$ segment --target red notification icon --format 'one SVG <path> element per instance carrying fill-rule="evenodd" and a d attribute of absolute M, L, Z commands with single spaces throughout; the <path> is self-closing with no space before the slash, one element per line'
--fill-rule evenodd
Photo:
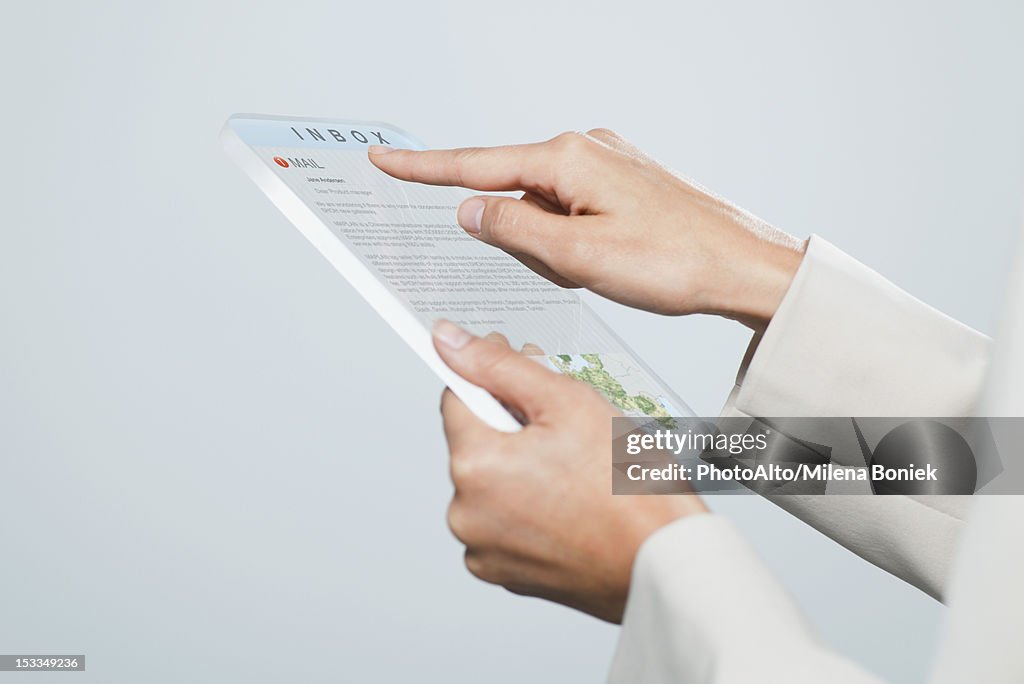
<path fill-rule="evenodd" d="M 289 162 L 283 158 L 275 156 L 273 159 L 275 163 L 284 168 L 289 168 Z"/>

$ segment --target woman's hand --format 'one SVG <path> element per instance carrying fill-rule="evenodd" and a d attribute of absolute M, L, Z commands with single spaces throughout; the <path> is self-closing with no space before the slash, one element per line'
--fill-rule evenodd
<path fill-rule="evenodd" d="M 457 185 L 484 191 L 524 191 L 522 198 L 484 196 L 469 198 L 458 208 L 458 223 L 471 235 L 508 252 L 545 277 L 565 287 L 584 287 L 620 303 L 662 314 L 713 313 L 739 320 L 756 329 L 763 328 L 774 314 L 802 258 L 804 243 L 670 172 L 612 132 L 599 128 L 586 134 L 566 133 L 544 143 L 502 147 L 428 151 L 414 151 L 372 146 L 368 158 L 384 172 L 401 179 L 439 185 Z"/>
<path fill-rule="evenodd" d="M 495 431 L 478 418 L 448 389 L 443 393 L 441 409 L 450 452 L 450 473 L 456 490 L 447 515 L 451 531 L 466 546 L 465 563 L 473 575 L 517 593 L 547 598 L 612 622 L 620 622 L 628 592 L 633 561 L 640 544 L 656 529 L 682 516 L 706 511 L 698 495 L 613 496 L 611 417 L 621 415 L 590 386 L 556 373 L 512 349 L 500 336 L 478 339 L 450 322 L 440 321 L 433 334 L 438 353 L 455 372 L 490 392 L 528 422 L 517 434 Z"/>

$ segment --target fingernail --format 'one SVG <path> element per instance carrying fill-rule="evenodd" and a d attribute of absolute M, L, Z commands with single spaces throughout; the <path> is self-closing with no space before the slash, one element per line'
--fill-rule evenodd
<path fill-rule="evenodd" d="M 481 198 L 470 198 L 462 203 L 458 211 L 458 224 L 470 233 L 478 234 L 481 230 L 482 217 L 486 203 Z"/>
<path fill-rule="evenodd" d="M 368 149 L 369 154 L 375 155 L 379 155 L 389 153 L 395 150 L 395 148 L 381 145 L 371 145 Z"/>
<path fill-rule="evenodd" d="M 472 339 L 472 335 L 457 325 L 445 319 L 439 319 L 435 324 L 433 328 L 433 337 L 450 348 L 457 350 L 463 347 Z"/>

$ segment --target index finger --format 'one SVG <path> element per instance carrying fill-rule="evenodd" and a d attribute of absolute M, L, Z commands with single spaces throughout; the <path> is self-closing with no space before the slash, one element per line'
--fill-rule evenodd
<path fill-rule="evenodd" d="M 507 191 L 534 188 L 542 182 L 534 171 L 545 166 L 537 163 L 543 142 L 519 145 L 418 151 L 398 149 L 381 146 L 370 146 L 369 151 L 369 160 L 384 172 L 398 179 L 433 185 L 458 186 L 484 191 Z"/>

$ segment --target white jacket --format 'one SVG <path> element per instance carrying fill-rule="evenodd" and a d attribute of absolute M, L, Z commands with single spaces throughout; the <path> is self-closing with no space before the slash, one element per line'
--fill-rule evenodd
<path fill-rule="evenodd" d="M 753 341 L 723 414 L 758 416 L 917 416 L 1024 415 L 1024 277 L 1014 280 L 986 394 L 982 395 L 992 351 L 990 340 L 917 300 L 815 235 L 791 286 L 766 332 Z M 642 546 L 634 562 L 630 593 L 609 681 L 616 683 L 679 682 L 869 682 L 875 677 L 821 644 L 789 596 L 727 519 L 709 514 L 681 519 L 655 532 Z M 937 682 L 1024 682 L 1024 587 L 1024 497 L 862 496 L 777 496 L 773 501 L 862 557 L 949 604 L 948 623 L 932 679 Z M 1014 273 L 1024 267 L 1023 254 Z"/>

